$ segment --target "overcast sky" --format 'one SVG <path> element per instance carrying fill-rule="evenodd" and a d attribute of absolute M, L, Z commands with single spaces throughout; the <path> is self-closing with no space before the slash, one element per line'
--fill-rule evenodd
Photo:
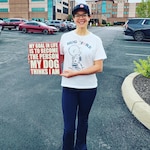
<path fill-rule="evenodd" d="M 141 0 L 128 0 L 129 3 L 137 3 L 143 1 Z"/>

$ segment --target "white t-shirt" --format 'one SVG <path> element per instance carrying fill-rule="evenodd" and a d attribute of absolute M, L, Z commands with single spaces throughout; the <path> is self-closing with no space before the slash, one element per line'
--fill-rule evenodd
<path fill-rule="evenodd" d="M 94 61 L 97 60 L 103 60 L 107 58 L 105 51 L 103 47 L 101 39 L 97 36 L 90 32 L 89 34 L 85 36 L 81 36 L 75 33 L 75 31 L 70 31 L 70 32 L 63 34 L 60 41 L 60 54 L 63 55 L 64 55 L 64 59 L 63 70 L 81 70 L 89 67 L 92 66 Z M 97 80 L 95 72 L 94 74 L 86 75 L 81 75 L 68 78 L 64 77 L 62 77 L 61 86 L 66 87 L 74 88 L 79 89 L 83 89 L 96 88 L 97 86 Z"/>

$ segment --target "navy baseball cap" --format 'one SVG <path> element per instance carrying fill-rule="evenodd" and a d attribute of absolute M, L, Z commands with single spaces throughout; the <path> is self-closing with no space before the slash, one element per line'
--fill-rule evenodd
<path fill-rule="evenodd" d="M 81 4 L 76 5 L 73 9 L 72 12 L 73 17 L 77 12 L 77 11 L 81 10 L 85 11 L 88 15 L 89 17 L 90 15 L 89 7 L 86 5 L 81 3 Z"/>

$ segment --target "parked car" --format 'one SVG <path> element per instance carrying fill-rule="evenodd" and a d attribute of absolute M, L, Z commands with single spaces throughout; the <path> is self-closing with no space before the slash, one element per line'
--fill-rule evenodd
<path fill-rule="evenodd" d="M 11 18 L 4 20 L 1 22 L 0 21 L 0 26 L 2 26 L 2 31 L 5 27 L 6 28 L 10 30 L 13 29 L 17 29 L 18 31 L 18 28 L 19 24 L 27 21 L 27 20 L 20 18 Z"/>
<path fill-rule="evenodd" d="M 0 37 L 1 35 L 2 27 L 0 25 Z"/>
<path fill-rule="evenodd" d="M 1 35 L 2 26 L 0 24 L 0 33 Z M 3 20 L 0 19 L 0 23 L 3 23 Z"/>
<path fill-rule="evenodd" d="M 128 36 L 131 36 L 135 39 L 133 40 L 140 41 L 141 41 L 145 39 L 149 39 L 150 37 L 150 18 L 131 18 L 133 19 L 128 19 L 126 23 L 124 25 L 124 34 Z"/>
<path fill-rule="evenodd" d="M 66 25 L 67 25 L 67 29 L 70 31 L 76 29 L 76 24 L 73 22 L 69 21 L 65 21 Z"/>
<path fill-rule="evenodd" d="M 67 29 L 67 26 L 63 21 L 59 20 L 46 20 L 45 23 L 49 26 L 53 26 L 57 28 L 58 28 L 58 30 L 63 32 L 64 31 Z"/>
<path fill-rule="evenodd" d="M 0 19 L 0 24 L 4 22 L 4 21 Z"/>
<path fill-rule="evenodd" d="M 58 31 L 59 30 L 55 27 L 46 25 L 46 24 L 42 22 L 33 21 L 29 21 L 21 24 L 19 24 L 19 30 L 23 32 L 24 33 L 30 32 L 31 33 L 38 33 L 49 34 L 53 34 L 53 33 Z"/>

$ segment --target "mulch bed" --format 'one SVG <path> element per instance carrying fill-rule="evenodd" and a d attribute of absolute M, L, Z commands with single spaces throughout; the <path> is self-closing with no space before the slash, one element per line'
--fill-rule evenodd
<path fill-rule="evenodd" d="M 133 85 L 136 91 L 145 102 L 150 105 L 150 78 L 147 78 L 143 76 L 140 74 L 136 76 L 133 80 Z"/>

